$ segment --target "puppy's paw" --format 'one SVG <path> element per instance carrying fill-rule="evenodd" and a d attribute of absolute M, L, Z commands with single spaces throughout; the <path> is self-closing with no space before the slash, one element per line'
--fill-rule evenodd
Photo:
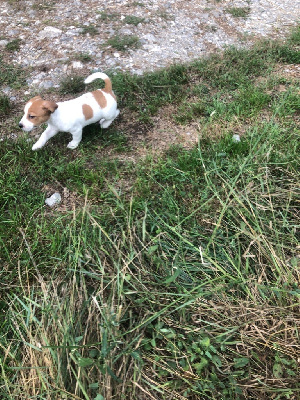
<path fill-rule="evenodd" d="M 42 148 L 44 146 L 39 145 L 37 141 L 32 147 L 32 150 L 35 151 Z"/>
<path fill-rule="evenodd" d="M 67 146 L 67 148 L 72 149 L 74 149 L 78 147 L 79 142 L 77 142 L 71 141 Z"/>

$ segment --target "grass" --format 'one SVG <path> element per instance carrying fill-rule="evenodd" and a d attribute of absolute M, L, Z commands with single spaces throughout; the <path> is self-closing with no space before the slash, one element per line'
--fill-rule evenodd
<path fill-rule="evenodd" d="M 88 128 L 82 144 L 74 153 L 66 149 L 67 135 L 56 136 L 41 152 L 32 152 L 30 143 L 21 138 L 15 142 L 3 140 L 0 147 L 1 218 L 0 231 L 2 258 L 0 314 L 0 382 L 2 398 L 63 399 L 227 399 L 297 399 L 299 394 L 299 274 L 298 235 L 299 172 L 298 89 L 296 80 L 274 76 L 273 69 L 279 64 L 294 59 L 298 43 L 295 39 L 282 43 L 268 42 L 249 50 L 228 49 L 223 55 L 137 77 L 121 74 L 112 75 L 114 89 L 118 96 L 123 113 L 146 121 L 146 114 L 155 115 L 161 107 L 174 107 L 173 119 L 180 119 L 181 125 L 196 122 L 201 126 L 201 136 L 197 145 L 189 149 L 174 145 L 164 153 L 124 162 L 128 154 L 127 133 L 120 130 L 117 123 L 105 133 L 96 132 L 97 126 Z M 53 210 L 44 207 L 47 191 L 64 193 L 64 204 Z M 232 141 L 232 127 L 243 130 L 239 144 Z M 280 84 L 286 90 L 277 91 Z"/>
<path fill-rule="evenodd" d="M 125 35 L 119 36 L 121 35 L 116 35 L 112 37 L 107 41 L 107 45 L 108 45 L 119 51 L 127 51 L 131 48 L 136 48 L 140 47 L 140 42 L 138 37 L 134 35 Z"/>
<path fill-rule="evenodd" d="M 25 77 L 26 73 L 20 68 L 14 65 L 9 64 L 2 59 L 4 58 L 0 56 L 0 86 L 7 85 L 17 89 L 25 85 Z"/>
<path fill-rule="evenodd" d="M 21 42 L 23 42 L 19 39 L 15 39 L 11 41 L 6 44 L 5 49 L 10 52 L 18 51 L 20 48 Z"/>
<path fill-rule="evenodd" d="M 143 18 L 131 15 L 129 16 L 125 16 L 124 21 L 127 24 L 129 24 L 137 26 L 139 24 L 144 22 L 146 20 Z"/>
<path fill-rule="evenodd" d="M 231 7 L 226 9 L 226 12 L 230 14 L 234 17 L 241 18 L 247 18 L 249 15 L 251 10 L 250 7 Z"/>
<path fill-rule="evenodd" d="M 66 78 L 64 78 L 60 83 L 60 88 L 59 90 L 61 94 L 76 94 L 81 92 L 84 90 L 85 86 L 83 78 L 77 75 L 73 75 Z"/>
<path fill-rule="evenodd" d="M 52 10 L 54 9 L 57 2 L 57 0 L 43 0 L 41 1 L 37 1 L 33 2 L 32 7 L 32 8 L 40 11 L 48 10 Z"/>
<path fill-rule="evenodd" d="M 8 114 L 11 108 L 11 104 L 9 98 L 5 95 L 1 96 L 0 97 L 0 117 L 3 117 Z"/>
<path fill-rule="evenodd" d="M 99 11 L 100 17 L 100 19 L 103 21 L 114 21 L 120 18 L 120 14 L 113 12 L 115 13 L 109 13 L 101 11 L 100 13 Z"/>
<path fill-rule="evenodd" d="M 84 63 L 91 62 L 93 59 L 89 53 L 85 53 L 81 52 L 82 53 L 78 53 L 74 55 L 74 59 L 77 60 L 78 60 Z"/>
<path fill-rule="evenodd" d="M 88 34 L 92 36 L 98 35 L 99 33 L 98 29 L 93 25 L 84 25 L 82 26 L 81 27 L 81 34 L 86 35 L 84 34 Z"/>

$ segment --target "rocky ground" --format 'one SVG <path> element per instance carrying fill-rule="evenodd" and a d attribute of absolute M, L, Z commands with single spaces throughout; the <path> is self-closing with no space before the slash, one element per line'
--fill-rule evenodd
<path fill-rule="evenodd" d="M 229 45 L 242 46 L 249 46 L 256 40 L 263 37 L 277 37 L 284 38 L 299 19 L 300 1 L 284 0 L 280 2 L 273 0 L 108 0 L 0 0 L 0 50 L 3 60 L 9 65 L 20 66 L 26 73 L 27 87 L 17 90 L 7 85 L 0 87 L 0 94 L 9 96 L 13 109 L 12 115 L 0 120 L 4 127 L 0 133 L 0 137 L 17 138 L 21 133 L 17 123 L 21 117 L 25 99 L 37 93 L 45 96 L 54 88 L 52 95 L 56 101 L 65 99 L 56 89 L 67 76 L 77 74 L 83 77 L 96 70 L 111 72 L 115 70 L 127 71 L 134 74 L 141 74 L 176 63 L 187 62 L 220 50 Z M 133 149 L 132 157 L 145 154 L 144 142 L 155 151 L 166 148 L 172 143 L 180 143 L 185 146 L 189 146 L 197 141 L 201 130 L 196 122 L 186 126 L 177 126 L 171 118 L 172 107 L 168 107 L 153 118 L 152 128 L 146 132 L 144 127 L 131 123 L 123 109 L 117 123 L 119 128 L 125 132 Z M 292 66 L 293 74 L 296 66 Z"/>
<path fill-rule="evenodd" d="M 58 86 L 65 75 L 77 72 L 81 74 L 96 70 L 118 69 L 138 74 L 166 66 L 172 63 L 185 62 L 211 53 L 230 45 L 247 46 L 257 38 L 271 36 L 283 37 L 299 19 L 300 2 L 292 0 L 275 1 L 269 0 L 188 0 L 108 0 L 104 1 L 94 0 L 2 0 L 0 4 L 0 49 L 4 51 L 12 63 L 30 69 L 28 80 L 29 88 L 40 90 Z M 6 52 L 7 45 L 16 39 L 18 48 L 14 51 Z M 1 89 L 9 94 L 10 90 L 6 87 Z"/>

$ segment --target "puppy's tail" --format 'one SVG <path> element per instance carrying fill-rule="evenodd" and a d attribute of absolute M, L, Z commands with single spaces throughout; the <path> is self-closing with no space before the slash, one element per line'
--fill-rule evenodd
<path fill-rule="evenodd" d="M 86 84 L 88 84 L 92 82 L 97 79 L 101 79 L 104 80 L 105 84 L 104 91 L 109 92 L 107 93 L 112 92 L 112 84 L 110 78 L 104 73 L 100 72 L 96 72 L 87 77 L 84 82 Z"/>

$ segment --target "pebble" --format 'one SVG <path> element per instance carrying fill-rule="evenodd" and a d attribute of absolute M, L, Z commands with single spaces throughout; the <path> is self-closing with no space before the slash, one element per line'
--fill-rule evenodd
<path fill-rule="evenodd" d="M 84 66 L 82 62 L 78 61 L 73 61 L 72 64 L 72 68 L 75 69 L 82 69 Z"/>
<path fill-rule="evenodd" d="M 39 88 L 42 89 L 49 89 L 53 87 L 54 87 L 54 83 L 51 81 L 43 81 L 39 84 Z"/>
<path fill-rule="evenodd" d="M 41 39 L 45 38 L 52 39 L 57 37 L 61 35 L 62 34 L 62 30 L 59 29 L 51 26 L 46 26 L 43 30 L 39 32 L 38 37 Z"/>
<path fill-rule="evenodd" d="M 45 202 L 49 207 L 53 207 L 61 202 L 61 197 L 60 193 L 56 192 L 53 195 L 48 198 L 46 198 Z"/>
<path fill-rule="evenodd" d="M 232 137 L 233 142 L 237 143 L 241 141 L 240 135 L 236 134 L 235 133 Z"/>

